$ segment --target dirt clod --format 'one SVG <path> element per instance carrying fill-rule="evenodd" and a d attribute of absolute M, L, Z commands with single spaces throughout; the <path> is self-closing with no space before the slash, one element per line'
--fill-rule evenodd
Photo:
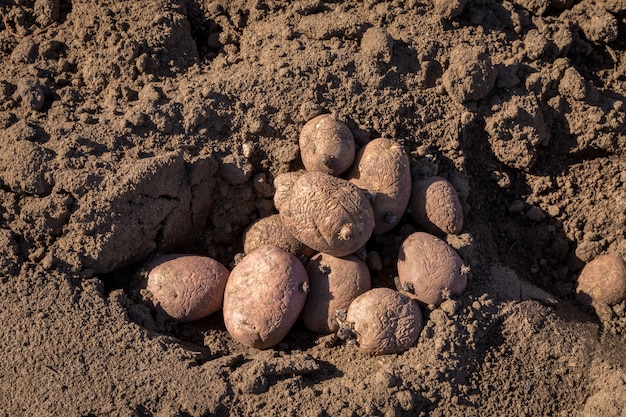
<path fill-rule="evenodd" d="M 452 50 L 450 56 L 450 65 L 443 75 L 443 85 L 450 96 L 457 101 L 462 103 L 471 100 L 478 100 L 487 96 L 495 84 L 498 72 L 493 66 L 485 45 L 481 44 L 473 46 L 469 44 L 461 43 Z"/>

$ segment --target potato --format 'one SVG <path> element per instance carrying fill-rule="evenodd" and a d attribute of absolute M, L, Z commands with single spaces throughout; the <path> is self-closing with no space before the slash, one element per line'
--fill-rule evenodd
<path fill-rule="evenodd" d="M 420 308 L 414 300 L 390 288 L 376 288 L 366 292 L 355 299 L 350 305 L 348 309 L 344 326 L 349 326 L 346 332 L 355 338 L 357 349 L 363 353 L 377 355 L 400 353 L 415 345 L 423 328 L 423 318 Z"/>
<path fill-rule="evenodd" d="M 462 208 L 458 195 L 452 184 L 445 179 L 437 176 L 433 176 L 423 180 L 417 180 L 413 182 L 410 204 L 410 214 L 415 221 L 428 232 L 440 236 L 448 234 L 458 234 L 462 230 L 464 219 Z"/>
<path fill-rule="evenodd" d="M 277 175 L 274 180 L 274 186 L 275 190 L 274 199 L 274 205 L 278 211 L 280 211 L 283 203 L 287 200 L 290 194 L 294 184 L 301 175 L 305 173 L 305 171 L 295 171 L 293 172 L 288 172 Z"/>
<path fill-rule="evenodd" d="M 276 246 L 289 253 L 296 255 L 300 254 L 304 250 L 304 245 L 293 236 L 283 224 L 278 213 L 264 218 L 259 219 L 250 225 L 244 233 L 243 241 L 245 254 L 249 253 L 258 247 L 270 244 Z"/>
<path fill-rule="evenodd" d="M 613 255 L 602 255 L 595 258 L 584 267 L 579 277 L 576 292 L 577 299 L 584 304 L 591 304 L 594 302 L 602 302 L 610 305 L 614 305 L 626 299 L 626 265 L 622 259 Z"/>
<path fill-rule="evenodd" d="M 337 332 L 339 325 L 337 321 L 337 314 L 345 314 L 350 304 L 355 298 L 371 288 L 370 274 L 365 262 L 355 255 L 350 255 L 344 258 L 339 258 L 323 253 L 319 253 L 310 260 L 306 267 L 309 278 L 310 289 L 301 317 L 304 324 L 308 329 L 321 334 L 328 334 Z"/>
<path fill-rule="evenodd" d="M 411 194 L 411 176 L 409 159 L 402 146 L 394 140 L 383 138 L 379 138 L 371 141 L 360 150 L 356 157 L 356 161 L 346 176 L 348 180 L 369 193 L 373 200 L 372 204 L 375 219 L 374 236 L 384 233 L 395 227 L 406 211 Z"/>
<path fill-rule="evenodd" d="M 422 232 L 415 232 L 405 239 L 400 248 L 397 264 L 398 276 L 398 290 L 426 304 L 438 305 L 453 294 L 460 294 L 466 289 L 468 267 L 464 266 L 463 261 L 453 248 L 444 241 L 432 235 Z"/>
<path fill-rule="evenodd" d="M 345 180 L 326 174 L 318 172 L 308 172 L 301 175 L 294 183 L 289 194 L 281 204 L 279 210 L 280 217 L 283 223 L 298 240 L 307 246 L 319 252 L 323 252 L 338 257 L 345 256 L 355 252 L 365 244 L 370 237 L 374 226 L 374 216 L 372 208 L 364 192 L 355 185 Z"/>
<path fill-rule="evenodd" d="M 322 114 L 308 121 L 304 126 L 300 133 L 299 142 L 302 162 L 307 171 L 314 172 L 321 172 L 335 176 L 342 174 L 352 165 L 355 157 L 355 144 L 353 136 L 348 127 L 343 123 L 336 120 L 331 114 Z"/>
<path fill-rule="evenodd" d="M 226 329 L 233 338 L 243 344 L 260 349 L 266 349 L 276 345 L 286 336 L 300 314 L 305 303 L 308 289 L 308 278 L 305 268 L 296 257 L 273 245 L 266 245 L 258 248 L 243 257 L 232 270 L 225 289 L 223 311 Z"/>
<path fill-rule="evenodd" d="M 222 306 L 224 291 L 229 274 L 227 268 L 217 261 L 209 257 L 179 254 L 164 256 L 155 260 L 152 264 L 148 276 L 147 288 L 153 296 L 153 300 L 156 306 L 160 306 L 168 315 L 177 320 L 184 322 L 193 321 L 207 316 L 219 310 Z"/>

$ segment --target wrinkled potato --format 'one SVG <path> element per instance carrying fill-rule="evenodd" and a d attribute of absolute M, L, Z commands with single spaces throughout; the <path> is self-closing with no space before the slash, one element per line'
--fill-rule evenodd
<path fill-rule="evenodd" d="M 227 330 L 233 338 L 243 344 L 260 349 L 266 349 L 276 345 L 284 338 L 299 316 L 306 300 L 308 288 L 308 278 L 305 268 L 296 257 L 273 245 L 266 245 L 258 248 L 243 257 L 232 270 L 225 289 L 223 309 L 224 321 Z"/>
<path fill-rule="evenodd" d="M 355 185 L 345 180 L 326 174 L 318 172 L 308 172 L 303 174 L 295 181 L 288 196 L 280 205 L 279 212 L 282 222 L 297 239 L 307 246 L 317 251 L 340 257 L 353 253 L 363 246 L 371 236 L 374 225 L 374 216 L 372 208 L 364 192 Z"/>
<path fill-rule="evenodd" d="M 594 302 L 602 302 L 610 305 L 614 305 L 626 299 L 626 265 L 622 259 L 613 255 L 602 255 L 595 258 L 584 267 L 579 277 L 576 292 L 577 299 L 584 304 L 591 304 Z"/>
<path fill-rule="evenodd" d="M 303 164 L 307 171 L 314 172 L 321 172 L 335 176 L 342 174 L 352 165 L 355 157 L 355 144 L 353 136 L 348 127 L 343 122 L 336 120 L 331 114 L 322 114 L 310 120 L 306 123 L 301 131 L 299 139 L 299 145 Z"/>
<path fill-rule="evenodd" d="M 379 138 L 371 141 L 360 150 L 356 157 L 355 163 L 348 173 L 346 178 L 369 194 L 373 200 L 372 205 L 375 218 L 375 226 L 372 234 L 376 235 L 384 233 L 396 226 L 406 211 L 411 194 L 411 176 L 409 159 L 402 146 L 394 140 L 383 138 Z"/>
<path fill-rule="evenodd" d="M 283 204 L 288 198 L 291 193 L 294 184 L 306 171 L 295 171 L 293 172 L 288 172 L 277 175 L 274 180 L 274 186 L 275 190 L 274 199 L 274 205 L 279 212 Z"/>
<path fill-rule="evenodd" d="M 389 288 L 376 288 L 366 292 L 355 299 L 349 306 L 344 325 L 344 331 L 356 340 L 357 349 L 363 353 L 377 355 L 400 353 L 415 345 L 424 326 L 423 316 L 417 303 L 409 297 Z"/>
<path fill-rule="evenodd" d="M 340 328 L 337 321 L 338 315 L 344 315 L 350 304 L 355 298 L 371 288 L 371 278 L 366 263 L 355 255 L 350 255 L 344 258 L 339 258 L 323 253 L 319 253 L 310 260 L 306 267 L 309 278 L 310 290 L 303 310 L 301 314 L 301 318 L 305 326 L 316 333 L 325 334 L 335 333 Z"/>
<path fill-rule="evenodd" d="M 457 234 L 461 232 L 463 226 L 464 218 L 461 204 L 457 193 L 452 184 L 444 178 L 434 176 L 423 180 L 417 180 L 413 182 L 410 203 L 410 214 L 415 221 L 428 232 L 440 236 L 448 234 Z"/>
<path fill-rule="evenodd" d="M 229 275 L 227 268 L 217 261 L 208 257 L 182 254 L 164 256 L 155 260 L 148 274 L 147 290 L 153 295 L 153 301 L 156 306 L 160 306 L 168 315 L 179 321 L 185 322 L 197 320 L 218 311 L 222 306 L 224 291 Z"/>
<path fill-rule="evenodd" d="M 294 255 L 298 255 L 304 251 L 304 245 L 293 236 L 283 224 L 278 213 L 264 218 L 259 219 L 250 225 L 244 233 L 243 244 L 244 242 L 244 253 L 247 254 L 259 247 L 270 244 L 276 246 L 285 251 Z"/>
<path fill-rule="evenodd" d="M 397 262 L 398 278 L 398 290 L 423 303 L 428 304 L 438 305 L 453 294 L 460 294 L 465 290 L 467 283 L 467 275 L 468 269 L 454 249 L 444 241 L 432 235 L 422 232 L 416 232 L 407 237 L 401 246 Z"/>

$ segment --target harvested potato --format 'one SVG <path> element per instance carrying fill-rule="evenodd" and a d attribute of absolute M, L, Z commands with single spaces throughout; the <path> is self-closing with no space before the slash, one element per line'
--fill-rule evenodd
<path fill-rule="evenodd" d="M 613 255 L 602 255 L 597 257 L 586 265 L 583 269 L 579 277 L 576 291 L 578 300 L 584 304 L 591 304 L 594 302 L 602 302 L 610 305 L 614 305 L 626 299 L 626 265 L 622 259 Z"/>
<path fill-rule="evenodd" d="M 276 345 L 284 338 L 295 322 L 302 310 L 306 299 L 308 288 L 308 278 L 305 268 L 296 257 L 273 245 L 266 245 L 258 248 L 243 257 L 232 270 L 225 289 L 223 311 L 225 326 L 230 335 L 236 340 L 245 345 L 261 349 L 266 349 Z"/>
<path fill-rule="evenodd" d="M 438 305 L 453 294 L 460 294 L 465 290 L 467 282 L 467 275 L 468 269 L 454 249 L 444 241 L 432 235 L 422 232 L 415 232 L 405 239 L 400 248 L 397 264 L 398 276 L 398 290 L 426 304 Z"/>
<path fill-rule="evenodd" d="M 278 211 L 280 211 L 283 203 L 287 200 L 290 194 L 294 184 L 301 175 L 305 173 L 305 171 L 295 171 L 293 172 L 288 172 L 277 175 L 274 180 L 274 186 L 275 190 L 274 199 L 274 205 Z"/>
<path fill-rule="evenodd" d="M 318 172 L 308 172 L 301 175 L 294 183 L 289 194 L 280 205 L 279 212 L 282 222 L 297 239 L 307 246 L 319 252 L 323 252 L 338 257 L 345 256 L 355 252 L 365 244 L 370 237 L 374 226 L 374 216 L 372 208 L 364 192 L 355 185 L 345 180 L 326 174 Z"/>
<path fill-rule="evenodd" d="M 310 260 L 306 267 L 309 278 L 310 290 L 303 310 L 301 314 L 301 318 L 305 326 L 316 333 L 325 334 L 335 333 L 339 328 L 337 320 L 337 314 L 344 314 L 350 304 L 355 298 L 371 288 L 370 274 L 365 262 L 355 255 L 350 255 L 344 258 L 339 258 L 323 253 L 319 253 Z"/>
<path fill-rule="evenodd" d="M 160 307 L 170 316 L 177 320 L 184 322 L 193 321 L 207 316 L 219 310 L 222 306 L 224 291 L 229 274 L 227 268 L 217 261 L 208 257 L 182 254 L 164 256 L 154 261 L 148 275 L 147 289 L 153 296 L 153 302 Z"/>
<path fill-rule="evenodd" d="M 410 214 L 415 221 L 428 232 L 440 236 L 448 234 L 458 234 L 462 230 L 464 218 L 461 204 L 457 193 L 452 184 L 445 179 L 437 176 L 433 176 L 423 180 L 417 180 L 413 182 L 410 204 Z"/>
<path fill-rule="evenodd" d="M 285 251 L 292 254 L 297 255 L 301 254 L 303 251 L 309 253 L 305 249 L 303 244 L 294 237 L 283 224 L 278 214 L 259 219 L 252 224 L 244 233 L 243 244 L 244 242 L 244 253 L 247 254 L 259 247 L 270 244 L 276 246 Z"/>
<path fill-rule="evenodd" d="M 423 328 L 423 318 L 420 308 L 414 300 L 390 288 L 376 288 L 366 292 L 355 299 L 349 306 L 343 328 L 340 332 L 355 339 L 357 349 L 363 353 L 377 355 L 400 353 L 415 345 Z"/>
<path fill-rule="evenodd" d="M 355 157 L 355 144 L 353 136 L 348 127 L 343 122 L 336 120 L 331 114 L 322 114 L 308 121 L 304 126 L 300 133 L 299 142 L 302 162 L 307 171 L 316 172 L 321 172 L 335 176 L 342 174 L 352 165 Z"/>
<path fill-rule="evenodd" d="M 409 159 L 402 146 L 394 140 L 383 138 L 379 138 L 371 141 L 360 150 L 356 157 L 355 163 L 348 173 L 346 178 L 369 194 L 373 200 L 372 205 L 375 218 L 375 226 L 372 234 L 376 235 L 384 233 L 396 226 L 406 211 L 411 194 L 411 176 Z"/>

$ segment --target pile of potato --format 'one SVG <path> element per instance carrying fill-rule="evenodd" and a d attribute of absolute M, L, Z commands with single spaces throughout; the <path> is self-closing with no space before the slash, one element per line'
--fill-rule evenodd
<path fill-rule="evenodd" d="M 287 334 L 298 318 L 311 331 L 321 334 L 335 334 L 352 342 L 362 352 L 376 355 L 402 352 L 415 344 L 424 325 L 420 305 L 437 305 L 446 299 L 465 290 L 468 270 L 457 253 L 440 236 L 460 233 L 463 225 L 463 213 L 456 191 L 446 179 L 435 177 L 412 181 L 409 159 L 402 146 L 393 139 L 380 138 L 370 141 L 357 152 L 353 136 L 347 126 L 327 113 L 309 120 L 302 129 L 299 142 L 304 170 L 276 176 L 274 201 L 278 214 L 257 220 L 246 231 L 243 239 L 244 255 L 230 272 L 211 258 L 185 255 L 170 256 L 157 262 L 148 274 L 148 287 L 156 304 L 176 320 L 191 321 L 222 309 L 226 328 L 232 337 L 243 344 L 261 349 L 277 345 Z M 413 233 L 402 243 L 397 262 L 398 273 L 397 288 L 372 288 L 370 272 L 364 258 L 364 247 L 371 236 L 387 233 L 397 225 L 408 209 L 411 218 L 426 231 Z"/>

